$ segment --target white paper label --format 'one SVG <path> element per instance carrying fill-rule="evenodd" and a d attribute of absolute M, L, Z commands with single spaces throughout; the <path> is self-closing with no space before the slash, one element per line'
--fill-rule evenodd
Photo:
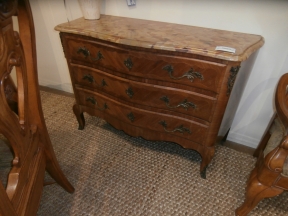
<path fill-rule="evenodd" d="M 130 6 L 136 5 L 136 1 L 134 0 L 127 0 L 127 5 Z"/>
<path fill-rule="evenodd" d="M 215 50 L 224 51 L 232 53 L 235 53 L 236 51 L 236 49 L 234 48 L 223 46 L 217 46 L 215 49 Z"/>

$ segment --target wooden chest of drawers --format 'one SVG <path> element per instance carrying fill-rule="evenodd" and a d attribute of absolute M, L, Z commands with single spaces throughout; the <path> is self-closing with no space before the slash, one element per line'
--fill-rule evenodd
<path fill-rule="evenodd" d="M 231 125 L 233 117 L 223 118 L 225 111 L 241 62 L 262 46 L 264 41 L 261 36 L 238 33 L 188 26 L 102 15 L 100 20 L 87 21 L 82 18 L 68 23 L 58 25 L 55 29 L 61 32 L 60 36 L 69 68 L 76 101 L 73 110 L 79 123 L 79 129 L 84 129 L 85 122 L 83 112 L 103 118 L 116 128 L 124 131 L 131 136 L 139 136 L 151 140 L 162 140 L 175 142 L 186 148 L 193 149 L 199 152 L 203 158 L 200 169 L 203 178 L 205 175 L 205 171 L 214 154 L 216 141 L 223 138 Z M 215 51 L 216 46 L 224 46 L 236 48 L 236 52 Z M 237 106 L 231 105 L 228 112 L 235 113 Z"/>

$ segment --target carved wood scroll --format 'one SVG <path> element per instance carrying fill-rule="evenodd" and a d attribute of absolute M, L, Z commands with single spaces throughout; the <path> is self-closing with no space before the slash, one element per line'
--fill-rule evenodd
<path fill-rule="evenodd" d="M 37 75 L 35 40 L 34 26 L 30 7 L 29 0 L 0 0 L 0 133 L 6 137 L 13 151 L 14 155 L 12 163 L 12 168 L 9 174 L 6 190 L 0 181 L 0 215 L 27 215 L 31 216 L 36 215 L 44 181 L 45 168 L 55 180 L 58 183 L 69 192 L 73 192 L 74 189 L 62 172 L 56 159 L 53 149 L 46 127 L 41 107 L 40 96 Z M 18 15 L 19 29 L 21 34 L 13 30 L 12 15 Z M 12 68 L 16 68 L 17 88 L 10 76 Z"/>

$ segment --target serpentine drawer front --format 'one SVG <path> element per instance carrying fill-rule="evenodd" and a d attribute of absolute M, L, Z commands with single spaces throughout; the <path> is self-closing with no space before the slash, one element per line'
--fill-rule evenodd
<path fill-rule="evenodd" d="M 230 97 L 236 97 L 232 90 L 237 76 L 245 75 L 237 84 L 237 95 L 242 92 L 248 75 L 245 71 L 238 74 L 241 63 L 264 44 L 264 40 L 261 36 L 166 23 L 102 15 L 100 20 L 86 20 L 82 18 L 66 23 L 58 25 L 55 29 L 59 31 L 66 59 L 68 64 L 76 101 L 73 110 L 78 121 L 80 129 L 84 129 L 85 123 L 83 112 L 103 118 L 113 126 L 133 136 L 140 136 L 149 140 L 159 140 L 175 142 L 186 148 L 193 149 L 199 152 L 202 157 L 202 161 L 200 166 L 201 176 L 206 178 L 206 168 L 214 156 L 216 142 L 226 138 L 237 108 L 237 103 L 228 103 Z M 216 46 L 225 46 L 235 48 L 235 54 L 223 51 L 215 51 Z"/>
<path fill-rule="evenodd" d="M 211 121 L 212 111 L 216 102 L 216 98 L 209 97 L 205 95 L 201 95 L 196 93 L 187 91 L 148 84 L 134 81 L 104 73 L 96 69 L 92 69 L 84 66 L 77 66 L 73 64 L 71 70 L 75 79 L 75 84 L 83 88 L 88 87 L 97 89 L 98 91 L 102 91 L 120 99 L 127 102 L 134 103 L 144 106 L 147 106 L 153 108 L 165 109 L 173 112 L 173 115 L 178 115 L 179 113 L 196 117 L 207 121 Z"/>
<path fill-rule="evenodd" d="M 123 104 L 113 100 L 100 94 L 77 88 L 79 95 L 80 101 L 79 105 L 87 106 L 105 113 L 112 116 L 117 119 L 128 124 L 138 127 L 146 128 L 150 130 L 161 132 L 165 132 L 172 133 L 173 135 L 182 137 L 193 141 L 197 143 L 202 144 L 206 134 L 207 126 L 182 118 L 177 117 L 155 112 L 140 109 Z"/>
<path fill-rule="evenodd" d="M 68 55 L 72 62 L 83 64 L 87 64 L 97 68 L 99 67 L 126 74 L 152 79 L 167 81 L 167 82 L 180 83 L 186 85 L 218 92 L 220 88 L 220 82 L 224 74 L 226 67 L 224 64 L 219 64 L 201 60 L 162 55 L 156 53 L 138 52 L 123 48 L 118 47 L 114 45 L 105 45 L 105 44 L 89 40 L 80 40 L 70 34 L 67 38 L 67 43 Z"/>

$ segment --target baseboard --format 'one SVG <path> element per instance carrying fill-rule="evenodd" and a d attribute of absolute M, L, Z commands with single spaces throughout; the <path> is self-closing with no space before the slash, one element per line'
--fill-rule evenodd
<path fill-rule="evenodd" d="M 230 130 L 227 140 L 228 140 L 234 143 L 236 143 L 246 146 L 256 149 L 259 143 L 259 140 L 248 136 L 246 136 L 242 134 L 234 133 L 231 131 Z"/>
<path fill-rule="evenodd" d="M 56 89 L 45 86 L 41 86 L 41 84 L 39 87 L 41 91 L 44 91 L 60 95 L 67 96 L 67 97 L 71 97 L 75 98 L 73 93 L 65 92 L 61 90 Z"/>
<path fill-rule="evenodd" d="M 225 140 L 227 141 L 222 144 L 227 147 L 235 150 L 241 152 L 251 155 L 253 155 L 255 151 L 255 148 L 249 147 L 250 146 L 240 145 L 242 144 L 231 142 L 233 141 Z"/>
<path fill-rule="evenodd" d="M 72 84 L 70 83 L 60 83 L 60 84 L 49 80 L 45 80 L 39 79 L 39 85 L 42 86 L 47 87 L 52 89 L 56 89 L 62 91 L 70 93 L 74 93 L 73 92 Z"/>

